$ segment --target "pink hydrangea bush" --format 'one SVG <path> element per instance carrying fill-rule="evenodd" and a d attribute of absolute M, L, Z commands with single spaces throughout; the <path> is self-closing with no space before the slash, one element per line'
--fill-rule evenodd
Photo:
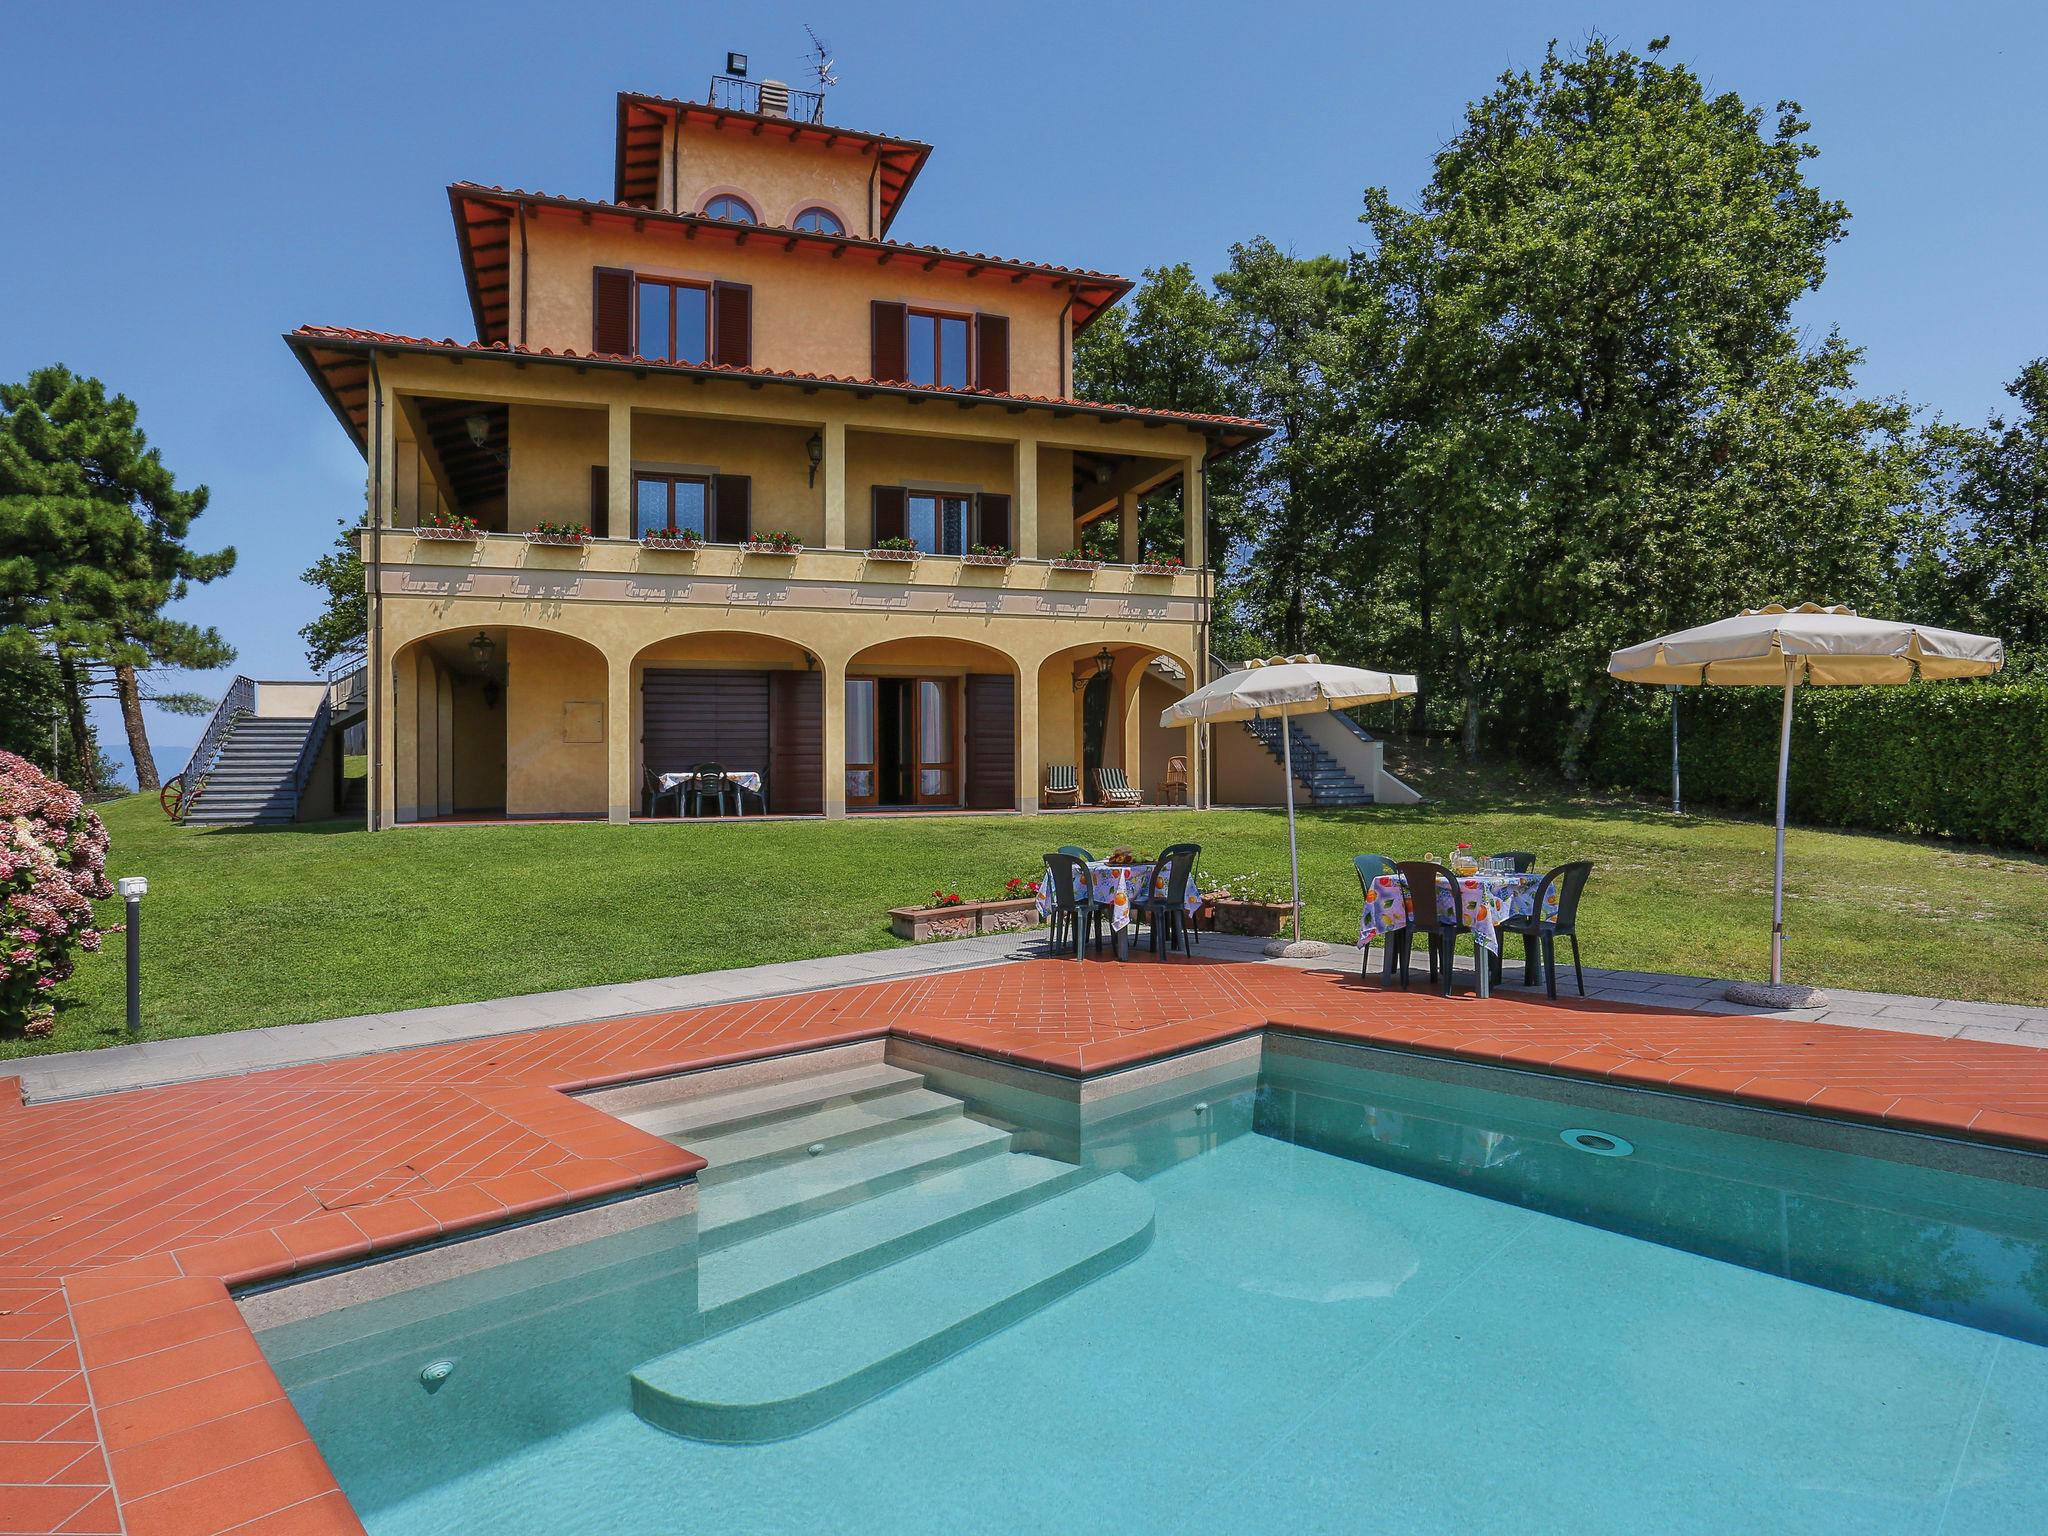
<path fill-rule="evenodd" d="M 105 872 L 108 835 L 99 817 L 85 808 L 81 797 L 16 754 L 0 751 L 0 1035 L 49 1036 L 55 1024 L 54 989 L 73 974 L 73 950 L 97 951 L 104 932 L 93 925 L 92 902 L 113 894 Z"/>

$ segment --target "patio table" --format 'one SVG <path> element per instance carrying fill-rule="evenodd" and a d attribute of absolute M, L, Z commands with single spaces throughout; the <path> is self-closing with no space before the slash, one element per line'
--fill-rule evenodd
<path fill-rule="evenodd" d="M 1090 899 L 1110 908 L 1111 927 L 1119 958 L 1127 956 L 1126 932 L 1134 920 L 1131 905 L 1134 893 L 1149 891 L 1154 895 L 1165 896 L 1163 879 L 1155 874 L 1155 862 L 1141 862 L 1119 865 L 1103 861 L 1091 861 L 1086 865 L 1090 878 Z M 1038 911 L 1042 920 L 1049 919 L 1053 903 L 1049 882 L 1041 880 L 1038 896 Z M 1202 896 L 1191 879 L 1183 907 L 1191 917 L 1202 907 Z"/>
<path fill-rule="evenodd" d="M 762 776 L 756 771 L 730 771 L 724 776 L 742 792 L 739 797 L 740 815 L 745 815 L 745 795 L 752 792 L 758 798 L 762 798 Z M 699 776 L 693 771 L 662 773 L 656 777 L 662 793 L 679 788 L 686 790 L 694 785 Z"/>
<path fill-rule="evenodd" d="M 1495 957 L 1500 953 L 1499 925 L 1511 918 L 1527 918 L 1534 910 L 1535 895 L 1544 877 L 1534 872 L 1483 872 L 1455 878 L 1456 894 L 1438 879 L 1436 895 L 1439 920 L 1448 921 L 1459 915 L 1472 930 L 1477 944 Z M 1409 894 L 1404 880 L 1397 874 L 1376 876 L 1362 913 L 1359 940 L 1360 948 L 1409 926 Z M 1561 890 L 1554 883 L 1546 894 L 1543 920 L 1556 921 Z M 1490 995 L 1490 964 L 1480 964 L 1478 988 L 1482 997 Z"/>

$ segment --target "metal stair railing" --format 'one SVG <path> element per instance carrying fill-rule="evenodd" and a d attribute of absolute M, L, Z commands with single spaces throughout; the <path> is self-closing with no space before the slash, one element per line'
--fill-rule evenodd
<path fill-rule="evenodd" d="M 329 732 L 333 716 L 333 688 L 323 696 L 303 740 L 298 758 L 292 772 L 293 808 L 296 815 L 297 804 L 309 779 L 320 750 Z"/>
<path fill-rule="evenodd" d="M 256 683 L 248 677 L 237 675 L 220 701 L 180 775 L 182 791 L 178 804 L 178 819 L 184 819 L 205 789 L 208 778 L 216 766 L 221 751 L 238 720 L 253 713 L 256 707 Z"/>

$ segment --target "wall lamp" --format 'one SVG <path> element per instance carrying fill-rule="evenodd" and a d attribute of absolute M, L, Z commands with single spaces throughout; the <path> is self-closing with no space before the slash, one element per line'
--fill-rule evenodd
<path fill-rule="evenodd" d="M 815 431 L 809 437 L 804 445 L 809 465 L 809 478 L 807 484 L 814 486 L 817 473 L 823 458 L 824 444 L 821 434 Z"/>

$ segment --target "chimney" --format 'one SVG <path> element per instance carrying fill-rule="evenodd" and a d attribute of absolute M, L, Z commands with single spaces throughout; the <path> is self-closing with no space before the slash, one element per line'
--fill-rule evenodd
<path fill-rule="evenodd" d="M 787 116 L 789 107 L 789 86 L 784 82 L 765 78 L 759 84 L 759 110 L 763 115 L 776 116 Z"/>

